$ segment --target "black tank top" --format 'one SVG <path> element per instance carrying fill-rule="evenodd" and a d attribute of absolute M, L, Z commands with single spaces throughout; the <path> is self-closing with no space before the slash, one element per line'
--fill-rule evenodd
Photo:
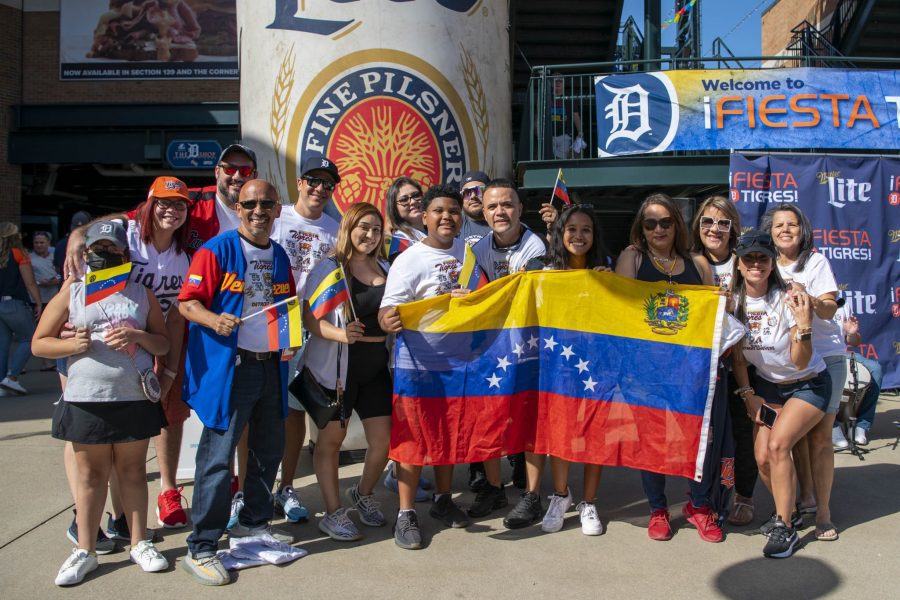
<path fill-rule="evenodd" d="M 377 316 L 386 285 L 369 286 L 351 277 L 351 294 L 353 305 L 358 319 L 365 327 L 364 333 L 365 337 L 379 337 L 387 335 L 379 326 Z"/>
<path fill-rule="evenodd" d="M 683 272 L 677 275 L 672 275 L 671 278 L 654 266 L 652 258 L 647 252 L 642 252 L 642 261 L 637 273 L 635 279 L 643 281 L 653 282 L 658 281 L 669 281 L 682 284 L 694 284 L 698 285 L 702 284 L 702 278 L 691 258 L 686 258 L 682 257 L 685 265 Z"/>

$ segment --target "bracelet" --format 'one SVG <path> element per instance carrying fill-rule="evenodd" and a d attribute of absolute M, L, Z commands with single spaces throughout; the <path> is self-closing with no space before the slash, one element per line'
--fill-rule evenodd
<path fill-rule="evenodd" d="M 751 393 L 755 393 L 754 387 L 747 385 L 739 388 L 734 391 L 734 395 L 743 398 L 745 394 L 749 392 Z"/>
<path fill-rule="evenodd" d="M 163 375 L 167 376 L 173 380 L 177 378 L 177 373 L 166 367 L 166 368 L 163 369 Z"/>

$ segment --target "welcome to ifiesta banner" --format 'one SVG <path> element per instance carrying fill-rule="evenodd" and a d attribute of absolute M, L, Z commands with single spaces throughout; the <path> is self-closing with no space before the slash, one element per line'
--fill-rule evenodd
<path fill-rule="evenodd" d="M 510 130 L 510 80 L 507 2 L 499 0 L 419 0 L 411 1 L 353 0 L 302 2 L 295 0 L 238 0 L 238 23 L 241 34 L 241 119 L 243 140 L 257 151 L 260 176 L 276 184 L 285 199 L 296 200 L 298 168 L 305 156 L 323 153 L 336 163 L 342 179 L 333 196 L 339 211 L 360 200 L 382 207 L 388 187 L 397 176 L 408 176 L 427 186 L 439 183 L 460 184 L 466 170 L 481 169 L 493 176 L 506 176 L 511 165 Z"/>
<path fill-rule="evenodd" d="M 854 350 L 869 358 L 877 359 L 885 369 L 884 388 L 900 387 L 900 158 L 821 156 L 784 156 L 770 155 L 753 158 L 733 153 L 730 165 L 730 194 L 740 214 L 743 228 L 756 227 L 765 211 L 784 202 L 797 207 L 810 219 L 816 250 L 828 259 L 847 307 L 859 320 L 863 344 Z"/>
<path fill-rule="evenodd" d="M 694 70 L 604 75 L 595 78 L 598 156 L 608 156 L 680 150 L 825 148 L 830 149 L 900 149 L 900 79 L 896 70 L 879 71 L 800 68 L 756 70 Z"/>

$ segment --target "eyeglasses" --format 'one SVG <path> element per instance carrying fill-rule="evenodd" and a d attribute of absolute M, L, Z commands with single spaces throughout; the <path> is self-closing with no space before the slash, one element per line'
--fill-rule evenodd
<path fill-rule="evenodd" d="M 423 196 L 423 192 L 417 191 L 407 195 L 399 196 L 396 200 L 396 204 L 400 205 L 405 207 L 413 202 L 420 203 Z"/>
<path fill-rule="evenodd" d="M 176 201 L 170 201 L 157 199 L 156 204 L 157 208 L 164 212 L 167 210 L 171 209 L 177 212 L 183 212 L 187 210 L 187 203 L 184 201 L 174 200 Z"/>
<path fill-rule="evenodd" d="M 706 216 L 702 216 L 699 221 L 701 229 L 711 229 L 715 226 L 716 229 L 720 231 L 730 231 L 732 221 L 729 219 L 716 219 Z"/>
<path fill-rule="evenodd" d="M 307 176 L 303 176 L 305 177 L 301 177 L 310 187 L 315 188 L 319 187 L 321 185 L 325 191 L 333 191 L 337 185 L 333 182 L 322 178 Z"/>
<path fill-rule="evenodd" d="M 254 210 L 258 206 L 264 210 L 272 210 L 276 205 L 278 200 L 268 199 L 264 199 L 260 200 L 251 200 L 239 201 L 238 204 L 245 210 Z"/>
<path fill-rule="evenodd" d="M 463 189 L 461 192 L 463 199 L 468 198 L 474 195 L 480 198 L 482 196 L 485 186 L 481 185 L 478 185 Z"/>
<path fill-rule="evenodd" d="M 665 230 L 671 228 L 674 223 L 673 218 L 669 217 L 660 219 L 650 218 L 643 218 L 642 223 L 643 229 L 647 231 L 654 231 L 658 226 Z"/>
<path fill-rule="evenodd" d="M 223 163 L 221 163 L 217 166 L 221 169 L 229 176 L 233 176 L 238 172 L 242 177 L 247 178 L 253 175 L 255 168 L 250 166 L 241 166 L 239 167 L 230 165 Z"/>
<path fill-rule="evenodd" d="M 771 259 L 769 256 L 761 253 L 756 253 L 752 254 L 748 254 L 740 257 L 740 261 L 747 266 L 751 266 L 755 264 L 765 265 L 769 263 Z"/>

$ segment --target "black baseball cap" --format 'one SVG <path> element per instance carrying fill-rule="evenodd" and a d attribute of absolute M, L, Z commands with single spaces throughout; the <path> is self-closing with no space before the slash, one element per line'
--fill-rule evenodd
<path fill-rule="evenodd" d="M 221 163 L 227 154 L 234 152 L 239 152 L 244 154 L 252 161 L 254 169 L 257 169 L 257 159 L 254 151 L 245 145 L 238 143 L 234 143 L 225 148 L 220 154 L 218 162 Z"/>
<path fill-rule="evenodd" d="M 738 240 L 735 250 L 736 256 L 741 257 L 753 253 L 762 253 L 774 260 L 777 254 L 771 235 L 756 229 L 752 229 L 741 235 Z"/>
<path fill-rule="evenodd" d="M 313 171 L 323 171 L 330 174 L 336 184 L 341 180 L 336 166 L 333 161 L 322 155 L 310 155 L 305 158 L 302 163 L 300 176 L 302 177 Z"/>
<path fill-rule="evenodd" d="M 482 171 L 467 171 L 463 176 L 462 180 L 461 187 L 469 183 L 474 181 L 478 181 L 486 184 L 491 180 L 486 173 Z"/>

